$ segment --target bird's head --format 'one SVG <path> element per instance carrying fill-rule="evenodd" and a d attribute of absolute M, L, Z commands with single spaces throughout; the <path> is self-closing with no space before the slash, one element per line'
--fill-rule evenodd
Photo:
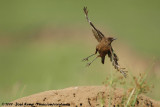
<path fill-rule="evenodd" d="M 106 40 L 106 42 L 111 43 L 115 40 L 117 39 L 113 37 L 107 37 Z"/>

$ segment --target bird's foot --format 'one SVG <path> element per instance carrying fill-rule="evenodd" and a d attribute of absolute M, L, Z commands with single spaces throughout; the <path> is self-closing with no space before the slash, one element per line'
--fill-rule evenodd
<path fill-rule="evenodd" d="M 86 67 L 89 67 L 91 64 L 92 63 L 88 63 L 87 62 Z"/>
<path fill-rule="evenodd" d="M 87 58 L 85 58 L 81 61 L 88 61 L 88 56 Z"/>

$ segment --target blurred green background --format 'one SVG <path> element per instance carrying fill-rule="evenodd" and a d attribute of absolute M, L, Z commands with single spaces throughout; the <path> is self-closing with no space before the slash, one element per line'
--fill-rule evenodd
<path fill-rule="evenodd" d="M 44 91 L 69 87 L 73 86 L 94 85 L 102 85 L 102 83 L 105 79 L 106 75 L 108 75 L 112 68 L 108 59 L 105 61 L 109 63 L 105 66 L 100 63 L 100 59 L 94 62 L 95 63 L 88 68 L 84 68 L 86 63 L 82 63 L 81 60 L 94 52 L 97 43 L 93 36 L 92 37 L 91 29 L 85 18 L 82 10 L 85 5 L 89 8 L 89 17 L 102 32 L 107 33 L 109 32 L 118 38 L 119 42 L 125 44 L 136 52 L 141 57 L 151 58 L 156 58 L 156 71 L 159 71 L 160 48 L 159 50 L 160 42 L 160 1 L 158 0 L 105 0 L 32 0 L 1 0 L 0 3 L 0 102 L 8 102 L 16 99 L 25 96 Z M 160 87 L 158 83 L 160 77 L 159 73 L 152 72 L 147 81 L 155 86 L 152 93 L 149 93 L 148 96 L 156 100 L 160 100 L 159 91 Z M 125 63 L 130 63 L 130 59 Z"/>

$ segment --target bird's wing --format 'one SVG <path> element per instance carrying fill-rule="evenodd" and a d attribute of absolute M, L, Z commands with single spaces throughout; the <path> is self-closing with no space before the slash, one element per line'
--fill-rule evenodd
<path fill-rule="evenodd" d="M 115 68 L 116 70 L 117 66 L 115 66 L 120 64 L 118 64 L 118 60 L 119 60 L 117 56 L 114 52 L 113 48 L 112 47 L 108 53 L 108 58 L 109 56 L 110 60 Z"/>
<path fill-rule="evenodd" d="M 102 39 L 101 35 L 100 37 L 96 30 L 92 29 L 93 34 L 94 36 L 97 40 L 99 43 Z"/>
<path fill-rule="evenodd" d="M 100 42 L 104 36 L 93 24 L 89 19 L 88 16 L 88 12 L 87 7 L 83 7 L 85 8 L 83 9 L 87 20 L 92 27 L 94 29 L 92 31 L 94 35 L 98 42 Z"/>
<path fill-rule="evenodd" d="M 128 72 L 123 70 L 126 68 L 121 68 L 118 62 L 118 60 L 119 60 L 117 55 L 115 53 L 112 47 L 108 53 L 108 58 L 109 56 L 111 63 L 112 61 L 112 64 L 117 71 L 121 71 L 119 72 L 123 74 L 122 75 L 126 78 L 127 77 L 127 73 L 125 72 Z"/>

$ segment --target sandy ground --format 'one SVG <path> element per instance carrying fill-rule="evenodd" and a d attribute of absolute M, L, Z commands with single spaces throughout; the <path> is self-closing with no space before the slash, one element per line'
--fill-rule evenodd
<path fill-rule="evenodd" d="M 121 106 L 122 99 L 124 94 L 122 89 L 115 89 L 112 94 L 112 98 L 110 97 L 111 93 L 110 88 L 103 86 L 81 86 L 79 87 L 72 87 L 64 89 L 58 90 L 52 90 L 43 92 L 29 96 L 18 99 L 9 104 L 12 104 L 13 102 L 13 105 L 3 106 L 6 107 L 18 107 L 16 106 L 23 107 L 42 107 L 46 106 L 51 107 L 73 107 L 108 107 L 109 103 L 109 99 L 110 101 L 111 107 L 121 107 L 122 105 Z M 152 100 L 152 99 L 143 95 L 139 95 L 135 106 L 138 107 L 160 107 L 160 102 Z M 103 106 L 102 105 L 103 103 Z"/>

